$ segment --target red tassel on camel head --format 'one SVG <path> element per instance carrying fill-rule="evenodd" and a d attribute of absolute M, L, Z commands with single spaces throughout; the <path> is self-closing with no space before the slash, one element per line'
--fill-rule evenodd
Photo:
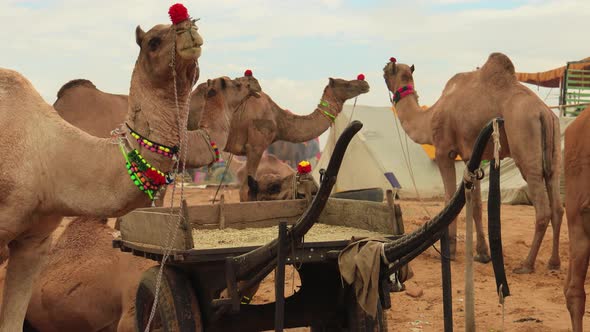
<path fill-rule="evenodd" d="M 364 81 L 365 79 L 365 75 L 361 73 L 361 75 L 360 73 L 357 77 L 357 81 L 358 80 Z"/>
<path fill-rule="evenodd" d="M 179 3 L 176 3 L 170 7 L 168 12 L 171 20 L 174 25 L 178 24 L 188 19 L 189 17 L 188 12 L 185 6 Z"/>
<path fill-rule="evenodd" d="M 251 70 L 249 69 L 248 69 L 244 72 L 244 76 L 249 77 L 251 77 L 253 74 Z"/>

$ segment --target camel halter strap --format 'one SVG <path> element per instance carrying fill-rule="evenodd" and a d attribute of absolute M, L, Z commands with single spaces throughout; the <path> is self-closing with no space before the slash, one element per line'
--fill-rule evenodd
<path fill-rule="evenodd" d="M 188 145 L 188 132 L 187 128 L 188 116 L 182 121 L 180 108 L 178 100 L 176 62 L 176 35 L 180 33 L 176 29 L 177 24 L 185 20 L 190 18 L 186 9 L 182 4 L 173 4 L 168 11 L 173 23 L 172 28 L 174 32 L 171 53 L 171 61 L 169 65 L 172 73 L 175 103 L 175 107 L 177 112 L 177 120 L 179 135 L 180 144 L 178 153 L 181 157 L 174 161 L 173 169 L 176 176 L 178 176 L 182 160 L 182 170 L 186 170 L 186 164 Z M 175 222 L 168 222 L 167 242 L 165 246 L 163 255 L 157 277 L 154 295 L 154 300 L 148 320 L 144 332 L 149 332 L 151 324 L 155 316 L 159 298 L 164 267 L 172 251 L 172 246 L 175 241 L 178 234 L 179 226 L 184 219 L 184 181 L 180 181 L 180 203 L 176 213 L 177 218 Z M 174 203 L 176 185 L 173 185 L 170 197 L 170 202 L 169 217 L 175 216 Z M 190 90 L 196 82 L 198 69 L 198 63 L 195 59 L 195 67 L 191 84 L 187 95 L 190 95 Z M 184 107 L 188 110 L 190 98 L 187 98 Z"/>
<path fill-rule="evenodd" d="M 396 104 L 402 99 L 408 95 L 416 93 L 412 85 L 407 85 L 397 89 L 393 95 L 393 99 L 392 100 L 394 104 Z"/>

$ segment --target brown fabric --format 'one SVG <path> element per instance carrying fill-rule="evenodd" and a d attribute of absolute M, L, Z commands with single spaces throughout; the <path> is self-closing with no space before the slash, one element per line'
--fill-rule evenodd
<path fill-rule="evenodd" d="M 542 72 L 530 73 L 516 73 L 517 79 L 521 82 L 537 85 L 542 87 L 555 88 L 559 87 L 565 71 L 565 66 L 560 67 Z M 590 70 L 590 57 L 580 60 L 580 63 L 574 63 L 570 64 L 570 69 L 586 70 Z"/>
<path fill-rule="evenodd" d="M 374 319 L 376 316 L 379 297 L 378 293 L 379 277 L 381 262 L 381 255 L 383 243 L 390 241 L 384 238 L 374 237 L 360 240 L 352 243 L 342 250 L 339 256 L 338 261 L 340 272 L 342 277 L 347 284 L 354 286 L 355 294 L 358 303 L 363 310 Z"/>

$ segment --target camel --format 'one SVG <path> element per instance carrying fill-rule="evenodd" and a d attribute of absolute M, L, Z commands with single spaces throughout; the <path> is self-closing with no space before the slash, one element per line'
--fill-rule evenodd
<path fill-rule="evenodd" d="M 264 152 L 262 157 L 254 180 L 258 189 L 255 200 L 259 201 L 268 200 L 284 200 L 295 199 L 295 179 L 297 172 L 288 164 L 282 161 L 275 156 L 271 154 Z M 241 162 L 237 161 L 238 166 L 237 175 L 238 182 L 244 185 L 247 179 L 247 162 Z M 312 192 L 317 191 L 318 187 L 313 187 Z M 236 163 L 235 159 L 232 163 Z"/>
<path fill-rule="evenodd" d="M 64 216 L 86 215 L 100 217 L 122 215 L 135 208 L 149 205 L 152 198 L 147 195 L 165 183 L 166 177 L 153 169 L 142 176 L 137 173 L 145 164 L 136 154 L 143 154 L 153 168 L 166 172 L 173 171 L 173 159 L 152 149 L 157 146 L 174 146 L 180 140 L 182 124 L 186 122 L 190 92 L 198 76 L 198 61 L 203 41 L 185 9 L 184 14 L 176 15 L 172 25 L 157 25 L 146 33 L 138 26 L 136 30 L 136 43 L 141 47 L 131 79 L 129 102 L 128 124 L 154 146 L 143 147 L 133 139 L 115 145 L 116 140 L 96 138 L 71 125 L 59 117 L 50 105 L 46 103 L 28 80 L 16 71 L 0 68 L 0 129 L 4 150 L 19 153 L 6 153 L 0 161 L 0 165 L 5 171 L 0 179 L 1 196 L 0 203 L 0 249 L 8 244 L 10 250 L 0 315 L 0 332 L 21 331 L 33 286 L 49 247 L 50 235 Z M 206 132 L 202 130 L 188 138 L 194 140 L 185 162 L 189 164 L 206 164 L 215 159 L 214 145 L 204 139 Z M 124 169 L 127 158 L 138 165 L 131 168 L 135 181 Z M 125 144 L 134 150 L 125 154 Z"/>
<path fill-rule="evenodd" d="M 106 331 L 129 332 L 135 331 L 135 296 L 142 273 L 157 263 L 149 260 L 131 255 L 112 248 L 113 229 L 106 225 L 106 219 L 80 217 L 75 219 L 68 225 L 59 239 L 55 242 L 39 279 L 35 284 L 27 312 L 27 321 L 37 330 L 45 332 L 72 331 Z"/>
<path fill-rule="evenodd" d="M 110 330 L 120 332 L 135 331 L 135 296 L 141 273 L 156 263 L 124 253 L 112 248 L 112 229 L 100 222 L 100 218 L 91 218 L 86 217 L 77 219 L 68 225 L 64 234 L 52 248 L 48 261 L 35 285 L 27 313 L 28 322 L 41 331 L 99 331 Z M 229 80 L 226 76 L 210 82 L 211 85 L 221 85 L 220 80 L 225 80 L 225 89 L 221 92 L 229 102 L 230 107 L 243 99 L 247 90 L 239 89 L 242 85 L 237 79 Z M 228 133 L 220 127 L 228 121 L 218 114 L 219 104 L 211 108 L 205 106 L 200 125 L 216 128 L 216 133 Z M 81 243 L 93 243 L 93 246 L 81 246 Z M 84 262 L 80 264 L 71 264 L 72 261 Z M 92 306 L 88 301 L 89 297 L 93 299 Z M 116 278 L 106 278 L 115 273 Z M 258 82 L 253 81 L 254 89 Z M 214 125 L 217 121 L 221 125 Z"/>
<path fill-rule="evenodd" d="M 518 273 L 532 273 L 537 255 L 548 224 L 551 222 L 553 230 L 553 248 L 548 264 L 549 269 L 559 269 L 560 261 L 558 249 L 560 229 L 563 213 L 559 192 L 560 152 L 560 132 L 558 119 L 537 95 L 516 80 L 514 66 L 506 54 L 492 53 L 486 62 L 479 70 L 457 74 L 448 81 L 439 100 L 425 112 L 420 108 L 412 74 L 416 67 L 396 63 L 395 58 L 391 58 L 384 68 L 384 77 L 387 87 L 394 95 L 395 108 L 402 126 L 409 137 L 418 144 L 433 144 L 436 150 L 435 156 L 444 184 L 446 201 L 451 198 L 456 188 L 454 160 L 458 154 L 466 162 L 470 159 L 474 142 L 479 132 L 487 122 L 496 117 L 503 117 L 505 121 L 504 127 L 501 131 L 501 146 L 500 157 L 512 157 L 528 185 L 536 214 L 535 233 L 528 256 L 513 272 Z M 482 225 L 481 194 L 478 182 L 473 194 L 474 214 L 477 236 L 477 254 L 474 260 L 487 263 L 490 259 Z M 456 251 L 456 220 L 449 227 L 452 259 Z M 483 159 L 493 159 L 493 150 L 490 144 Z"/>
<path fill-rule="evenodd" d="M 61 87 L 57 94 L 57 98 L 53 105 L 54 108 L 64 120 L 96 137 L 110 137 L 110 132 L 114 129 L 120 127 L 125 120 L 128 107 L 128 97 L 125 95 L 105 93 L 98 89 L 91 81 L 84 79 L 76 79 L 68 82 Z"/>
<path fill-rule="evenodd" d="M 564 162 L 566 191 L 565 195 L 569 240 L 569 266 L 564 291 L 567 305 L 570 315 L 573 332 L 583 332 L 583 318 L 585 311 L 586 294 L 584 285 L 586 277 L 590 255 L 590 190 L 588 186 L 590 182 L 590 145 L 588 145 L 588 132 L 590 128 L 590 107 L 588 107 L 565 129 L 564 150 Z"/>
<path fill-rule="evenodd" d="M 128 104 L 128 95 L 106 93 L 98 89 L 90 80 L 84 79 L 76 79 L 68 82 L 61 87 L 57 94 L 57 98 L 53 105 L 54 108 L 64 120 L 96 137 L 109 137 L 112 130 L 120 126 L 125 120 L 127 114 Z M 189 116 L 187 126 L 188 130 L 194 130 L 198 129 L 198 118 L 195 118 L 195 107 L 194 105 L 197 101 L 195 96 L 200 96 L 203 100 L 202 91 L 206 85 L 202 82 L 191 94 L 191 100 L 189 108 Z"/>
<path fill-rule="evenodd" d="M 369 91 L 369 84 L 364 80 L 364 76 L 360 75 L 358 80 L 347 80 L 335 78 L 329 78 L 329 83 L 325 88 L 318 107 L 311 114 L 304 116 L 298 116 L 281 108 L 267 95 L 263 93 L 261 98 L 249 99 L 245 104 L 243 108 L 233 115 L 230 132 L 224 151 L 237 155 L 245 155 L 247 159 L 246 181 L 241 185 L 240 196 L 240 201 L 251 201 L 256 199 L 257 193 L 257 188 L 250 188 L 248 183 L 254 183 L 256 172 L 264 151 L 275 141 L 282 140 L 295 143 L 304 142 L 318 136 L 327 130 L 341 111 L 345 101 Z"/>

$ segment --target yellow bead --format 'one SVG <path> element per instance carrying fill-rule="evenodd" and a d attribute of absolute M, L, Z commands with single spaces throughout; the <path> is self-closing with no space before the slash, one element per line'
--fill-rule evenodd
<path fill-rule="evenodd" d="M 149 146 L 153 146 L 153 143 L 148 141 L 147 144 Z"/>

